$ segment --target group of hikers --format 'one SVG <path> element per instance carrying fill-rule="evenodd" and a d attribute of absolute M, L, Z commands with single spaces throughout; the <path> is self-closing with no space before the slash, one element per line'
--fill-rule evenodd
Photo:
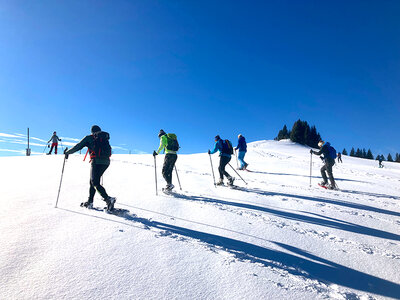
<path fill-rule="evenodd" d="M 109 133 L 102 131 L 98 125 L 91 126 L 91 134 L 84 137 L 80 142 L 70 149 L 64 149 L 65 159 L 68 159 L 69 155 L 81 150 L 83 148 L 87 146 L 91 164 L 89 196 L 87 201 L 80 204 L 84 207 L 92 208 L 95 193 L 97 190 L 106 203 L 109 211 L 113 210 L 116 198 L 108 195 L 105 189 L 101 184 L 101 177 L 110 165 L 110 158 L 112 151 L 109 142 L 110 137 Z M 227 165 L 230 161 L 234 150 L 238 152 L 239 170 L 247 170 L 248 164 L 244 160 L 247 150 L 247 144 L 244 136 L 239 133 L 237 145 L 234 149 L 231 143 L 228 139 L 222 139 L 219 135 L 215 136 L 215 141 L 214 148 L 208 151 L 209 155 L 219 152 L 219 179 L 216 185 L 224 185 L 224 176 L 226 177 L 228 186 L 232 186 L 235 179 L 225 169 Z M 167 184 L 163 190 L 170 191 L 175 187 L 172 183 L 172 174 L 177 158 L 177 153 L 180 147 L 175 134 L 167 133 L 161 129 L 158 134 L 160 141 L 158 149 L 153 151 L 154 157 L 164 151 L 165 155 L 162 174 Z M 324 166 L 320 169 L 323 180 L 320 185 L 329 189 L 336 189 L 336 186 L 332 171 L 332 168 L 335 163 L 336 152 L 330 144 L 320 141 L 318 145 L 320 149 L 319 151 L 310 150 L 310 154 L 320 155 L 324 162 Z M 50 155 L 54 147 L 57 155 L 57 147 L 59 139 L 55 131 L 49 142 L 52 141 L 52 147 L 49 153 Z M 335 157 L 332 156 L 332 149 L 334 150 Z M 329 178 L 330 184 L 327 183 Z"/>

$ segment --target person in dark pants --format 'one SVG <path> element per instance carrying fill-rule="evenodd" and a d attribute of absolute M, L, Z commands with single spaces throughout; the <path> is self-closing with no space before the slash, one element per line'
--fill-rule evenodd
<path fill-rule="evenodd" d="M 111 147 L 109 143 L 109 133 L 101 131 L 100 127 L 94 124 L 91 129 L 92 134 L 84 137 L 79 143 L 69 150 L 65 150 L 66 160 L 68 156 L 80 150 L 85 147 L 87 147 L 90 154 L 91 161 L 90 180 L 89 197 L 87 202 L 82 202 L 81 206 L 89 208 L 93 208 L 93 202 L 94 196 L 97 190 L 107 205 L 107 210 L 113 210 L 116 199 L 115 197 L 110 197 L 100 182 L 101 177 L 110 165 Z"/>
<path fill-rule="evenodd" d="M 167 135 L 164 130 L 160 129 L 158 136 L 160 140 L 160 145 L 157 151 L 153 151 L 153 156 L 158 155 L 162 150 L 166 153 L 162 170 L 163 177 L 167 183 L 165 190 L 171 191 L 175 187 L 172 183 L 172 174 L 175 164 L 177 160 L 177 152 L 179 148 L 179 144 L 177 147 L 170 147 L 169 142 L 175 142 L 177 143 L 176 139 L 176 135 L 172 134 Z M 176 140 L 170 140 L 174 138 Z M 171 150 L 175 148 L 177 150 Z"/>
<path fill-rule="evenodd" d="M 378 155 L 379 167 L 379 168 L 383 168 L 383 164 L 382 163 L 383 159 L 383 155 Z"/>
<path fill-rule="evenodd" d="M 341 155 L 340 151 L 337 155 L 338 164 L 339 162 L 342 163 Z"/>
<path fill-rule="evenodd" d="M 333 176 L 332 169 L 333 165 L 335 164 L 335 160 L 330 155 L 330 143 L 324 143 L 324 141 L 320 141 L 318 144 L 319 148 L 320 146 L 320 151 L 315 151 L 311 149 L 310 152 L 312 154 L 319 155 L 323 155 L 324 166 L 321 169 L 321 173 L 323 180 L 320 185 L 328 188 L 329 189 L 336 189 L 336 184 Z M 328 185 L 328 178 L 326 174 L 327 172 L 331 183 L 332 184 Z"/>
<path fill-rule="evenodd" d="M 58 141 L 62 141 L 61 140 L 56 134 L 56 132 L 53 132 L 53 135 L 47 143 L 50 143 L 50 141 L 52 142 L 51 147 L 49 153 L 46 154 L 49 155 L 52 153 L 54 147 L 55 151 L 55 154 L 57 154 L 58 142 Z"/>
<path fill-rule="evenodd" d="M 227 153 L 229 152 L 224 149 L 228 149 L 224 145 L 225 141 L 221 139 L 219 135 L 218 134 L 215 138 L 215 145 L 213 150 L 208 150 L 208 154 L 213 154 L 217 152 L 218 150 L 220 153 L 220 158 L 219 169 L 218 167 L 220 177 L 219 182 L 218 180 L 217 185 L 224 185 L 223 180 L 224 175 L 228 180 L 228 185 L 233 185 L 234 179 L 225 169 L 227 164 L 230 162 L 231 158 L 231 154 Z"/>

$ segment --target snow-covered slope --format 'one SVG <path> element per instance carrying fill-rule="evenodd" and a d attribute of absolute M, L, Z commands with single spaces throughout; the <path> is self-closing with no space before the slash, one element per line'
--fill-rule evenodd
<path fill-rule="evenodd" d="M 313 155 L 312 188 L 309 184 L 310 155 L 308 148 L 285 141 L 262 141 L 249 144 L 249 151 L 245 159 L 253 172 L 239 172 L 249 185 L 240 181 L 236 175 L 237 190 L 214 186 L 208 154 L 179 155 L 177 165 L 183 190 L 179 190 L 175 176 L 178 196 L 155 195 L 153 156 L 149 155 L 113 155 L 111 165 L 104 175 L 104 185 L 110 195 L 117 197 L 116 207 L 126 210 L 116 215 L 82 208 L 78 205 L 87 199 L 89 182 L 89 165 L 80 155 L 72 156 L 66 163 L 58 208 L 54 208 L 60 179 L 63 156 L 6 157 L 0 159 L 1 206 L 0 217 L 0 299 L 327 299 L 369 299 L 400 298 L 400 164 L 388 163 L 380 170 L 377 162 L 343 156 L 343 164 L 335 165 L 334 172 L 340 191 L 330 191 L 319 188 L 321 160 Z M 161 174 L 162 156 L 157 156 L 159 187 L 164 184 Z M 102 209 L 103 203 L 97 194 L 94 205 Z M 218 157 L 214 154 L 213 163 L 217 174 Z M 236 162 L 233 158 L 231 165 L 236 168 Z M 228 167 L 228 172 L 234 175 L 233 170 Z"/>

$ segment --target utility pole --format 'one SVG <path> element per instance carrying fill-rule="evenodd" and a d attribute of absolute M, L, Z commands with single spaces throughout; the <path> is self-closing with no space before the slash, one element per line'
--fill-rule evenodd
<path fill-rule="evenodd" d="M 27 133 L 27 144 L 28 146 L 26 150 L 26 156 L 30 156 L 31 154 L 31 150 L 29 146 L 29 128 L 28 126 Z"/>

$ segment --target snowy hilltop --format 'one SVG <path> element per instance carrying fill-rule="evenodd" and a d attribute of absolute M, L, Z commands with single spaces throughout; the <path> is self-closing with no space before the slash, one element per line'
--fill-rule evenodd
<path fill-rule="evenodd" d="M 248 144 L 247 160 L 251 172 L 239 171 L 247 186 L 228 165 L 227 171 L 236 178 L 237 189 L 214 186 L 208 153 L 179 155 L 176 164 L 182 188 L 174 180 L 176 195 L 155 194 L 153 155 L 147 154 L 139 155 L 112 155 L 110 167 L 102 178 L 108 193 L 117 198 L 116 213 L 107 214 L 103 210 L 104 202 L 96 194 L 93 210 L 78 206 L 88 198 L 90 163 L 82 161 L 84 155 L 72 154 L 66 162 L 58 206 L 55 207 L 64 156 L 0 157 L 1 206 L 0 217 L 0 299 L 324 299 L 400 299 L 400 164 L 386 162 L 383 169 L 375 161 L 343 156 L 343 163 L 334 165 L 333 172 L 340 190 L 324 190 L 316 184 L 322 180 L 319 171 L 322 163 L 318 157 L 313 156 L 312 183 L 310 188 L 310 149 L 287 141 L 261 141 Z M 157 157 L 159 189 L 163 183 L 161 175 L 162 154 Z M 215 154 L 212 158 L 216 173 L 217 159 Z M 229 163 L 236 169 L 235 158 Z"/>

